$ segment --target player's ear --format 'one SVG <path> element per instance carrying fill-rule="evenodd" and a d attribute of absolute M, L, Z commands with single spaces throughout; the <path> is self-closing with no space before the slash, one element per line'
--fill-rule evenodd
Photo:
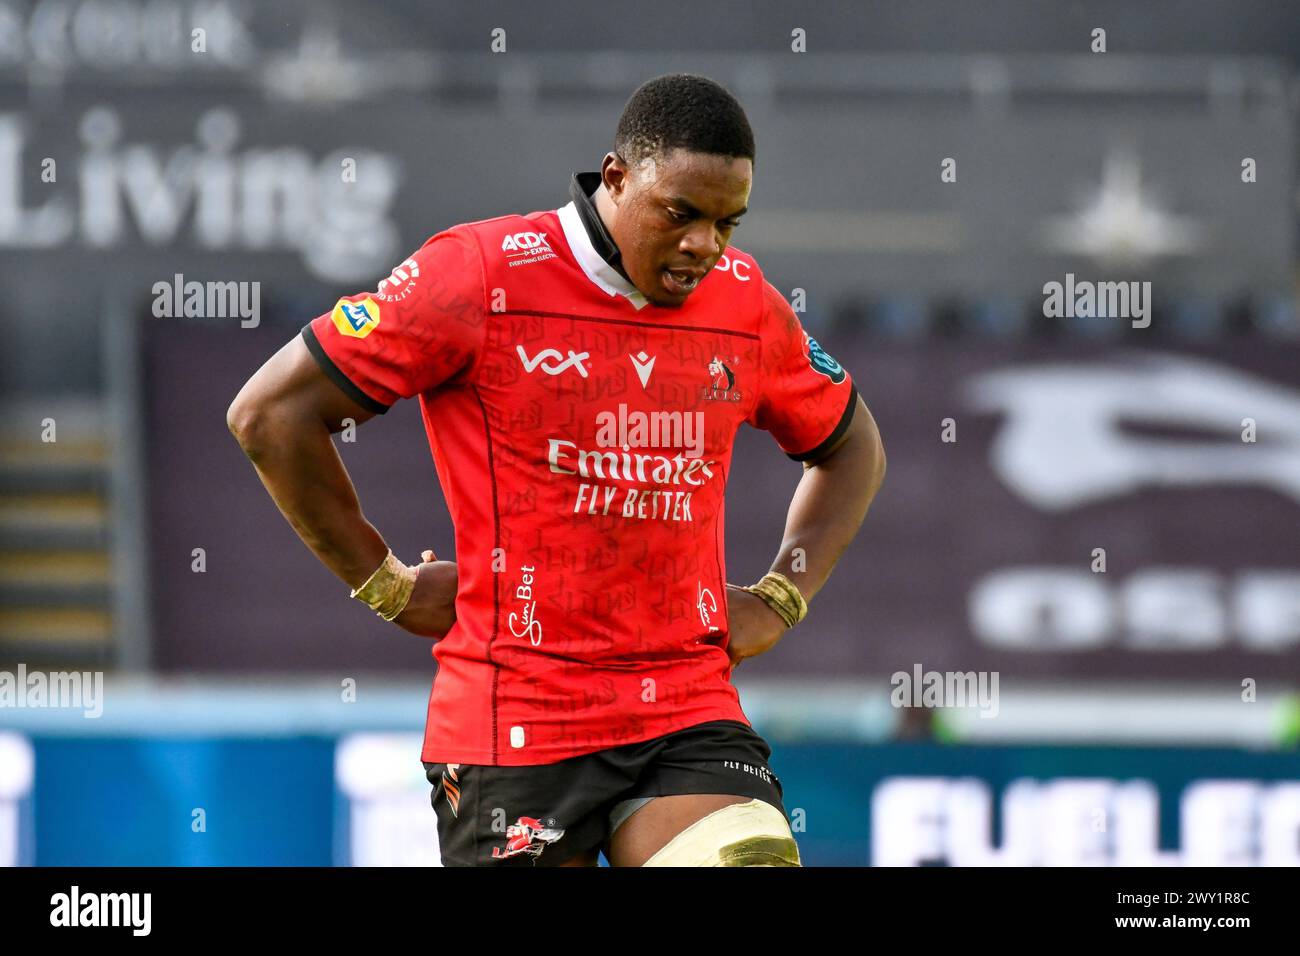
<path fill-rule="evenodd" d="M 617 152 L 611 151 L 606 156 L 602 163 L 602 173 L 606 187 L 613 199 L 617 202 L 627 184 L 629 173 L 627 165 Z"/>

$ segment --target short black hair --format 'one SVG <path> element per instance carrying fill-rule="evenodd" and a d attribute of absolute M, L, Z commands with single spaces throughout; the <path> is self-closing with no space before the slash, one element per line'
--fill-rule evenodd
<path fill-rule="evenodd" d="M 755 149 L 753 133 L 743 109 L 735 98 L 721 85 L 703 76 L 685 73 L 662 75 L 645 82 L 632 94 L 620 118 L 615 137 L 615 152 L 628 166 L 635 166 L 647 156 L 659 157 L 675 148 L 736 158 L 754 159 Z"/>

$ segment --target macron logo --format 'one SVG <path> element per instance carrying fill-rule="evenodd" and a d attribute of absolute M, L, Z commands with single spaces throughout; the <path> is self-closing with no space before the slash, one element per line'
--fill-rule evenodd
<path fill-rule="evenodd" d="M 647 356 L 647 352 L 641 351 L 635 357 L 629 354 L 629 358 L 632 362 L 644 389 L 648 387 L 648 381 L 652 371 L 655 361 L 655 356 Z"/>

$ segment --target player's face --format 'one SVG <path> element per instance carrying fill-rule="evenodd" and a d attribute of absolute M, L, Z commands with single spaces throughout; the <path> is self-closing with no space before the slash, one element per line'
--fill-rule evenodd
<path fill-rule="evenodd" d="M 721 257 L 747 205 L 752 181 L 752 160 L 674 149 L 662 157 L 628 168 L 612 153 L 605 158 L 605 182 L 618 212 L 610 231 L 622 254 L 622 263 L 630 281 L 655 305 L 680 307 Z"/>

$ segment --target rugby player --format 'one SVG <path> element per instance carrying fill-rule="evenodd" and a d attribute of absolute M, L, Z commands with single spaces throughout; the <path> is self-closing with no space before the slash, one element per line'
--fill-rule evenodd
<path fill-rule="evenodd" d="M 371 291 L 348 296 L 311 322 L 249 379 L 228 410 L 228 423 L 277 505 L 307 546 L 375 612 L 414 634 L 432 637 L 438 667 L 429 702 L 422 758 L 432 790 L 443 860 L 448 865 L 597 865 L 600 850 L 612 865 L 801 865 L 766 742 L 750 727 L 730 678 L 737 663 L 769 651 L 799 619 L 860 527 L 886 463 L 877 429 L 848 372 L 807 336 L 794 312 L 751 256 L 729 244 L 749 204 L 755 152 L 752 130 L 740 105 L 722 86 L 696 74 L 651 79 L 631 95 L 600 170 L 573 174 L 566 206 L 460 224 L 435 234 Z M 433 459 L 455 528 L 455 562 L 425 552 L 415 566 L 399 560 L 367 519 L 330 436 L 349 418 L 361 424 L 403 398 L 418 397 Z M 742 423 L 767 430 L 785 454 L 804 465 L 771 573 L 744 589 L 726 583 L 723 518 L 734 436 Z"/>

